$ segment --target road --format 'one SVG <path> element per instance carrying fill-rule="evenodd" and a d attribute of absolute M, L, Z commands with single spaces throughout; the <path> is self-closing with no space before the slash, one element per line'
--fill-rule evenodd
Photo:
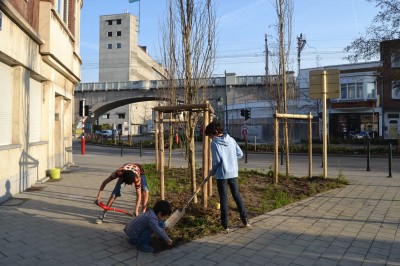
<path fill-rule="evenodd" d="M 87 163 L 102 164 L 96 161 L 95 155 L 100 155 L 106 157 L 108 162 L 115 162 L 115 166 L 125 162 L 150 163 L 155 163 L 155 153 L 154 149 L 141 149 L 122 148 L 114 146 L 86 145 L 86 154 L 82 157 L 80 147 L 80 142 L 76 141 L 73 145 L 74 160 L 76 165 L 84 156 Z M 328 176 L 333 177 L 357 174 L 361 171 L 364 171 L 366 176 L 373 176 L 378 172 L 387 177 L 389 173 L 388 165 L 389 161 L 387 157 L 373 157 L 370 161 L 370 171 L 366 171 L 367 167 L 367 161 L 366 156 L 328 155 Z M 247 163 L 243 157 L 239 162 L 239 167 L 267 171 L 274 165 L 274 158 L 272 153 L 262 153 L 248 152 Z M 308 176 L 308 158 L 307 154 L 290 154 L 290 174 L 297 176 Z M 188 163 L 184 160 L 181 149 L 174 149 L 172 163 L 173 167 L 186 167 Z M 321 165 L 322 159 L 321 155 L 313 155 L 313 176 L 322 175 L 322 169 Z M 392 177 L 400 172 L 399 157 L 392 157 Z M 202 155 L 202 149 L 201 145 L 196 145 L 196 156 L 199 165 L 201 165 Z M 281 165 L 280 156 L 279 154 L 279 171 L 285 174 L 285 164 Z M 169 151 L 165 150 L 166 156 Z"/>

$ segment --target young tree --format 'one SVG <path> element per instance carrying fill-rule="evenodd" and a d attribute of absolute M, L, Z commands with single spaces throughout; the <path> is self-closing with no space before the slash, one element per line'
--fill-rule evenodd
<path fill-rule="evenodd" d="M 289 55 L 291 47 L 292 33 L 292 25 L 294 5 L 292 0 L 275 0 L 274 8 L 278 19 L 276 27 L 277 32 L 276 43 L 273 44 L 273 50 L 275 50 L 276 57 L 272 58 L 272 67 L 276 74 L 276 76 L 268 76 L 266 84 L 267 88 L 267 99 L 273 109 L 280 113 L 288 113 L 288 100 L 293 100 L 297 97 L 294 80 L 290 80 L 287 74 L 287 68 L 289 64 Z M 284 149 L 286 152 L 286 173 L 288 176 L 289 168 L 289 143 L 288 124 L 286 119 L 284 119 Z"/>
<path fill-rule="evenodd" d="M 400 39 L 400 1 L 396 0 L 367 0 L 369 2 L 373 2 L 380 9 L 378 13 L 374 18 L 370 26 L 366 30 L 365 34 L 357 38 L 349 45 L 343 49 L 347 52 L 351 52 L 354 53 L 344 58 L 352 62 L 357 62 L 361 60 L 370 60 L 378 57 L 380 53 L 380 42 L 386 40 Z"/>
<path fill-rule="evenodd" d="M 163 39 L 165 60 L 169 64 L 170 74 L 170 79 L 180 80 L 183 84 L 176 84 L 170 87 L 168 98 L 175 99 L 182 98 L 184 104 L 191 104 L 202 103 L 206 98 L 207 80 L 211 76 L 214 66 L 216 46 L 216 12 L 214 4 L 212 0 L 199 1 L 191 0 L 170 0 L 170 8 L 168 20 L 165 24 L 163 37 L 169 37 Z M 189 145 L 188 152 L 188 165 L 191 171 L 192 192 L 196 191 L 196 174 L 195 145 L 195 128 L 200 116 L 199 113 L 189 111 L 184 114 L 185 120 L 185 136 Z M 176 95 L 175 86 L 183 86 L 183 95 Z"/>

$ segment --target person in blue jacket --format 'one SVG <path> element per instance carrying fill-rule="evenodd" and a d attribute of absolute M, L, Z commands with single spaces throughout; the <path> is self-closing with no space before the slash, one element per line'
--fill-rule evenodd
<path fill-rule="evenodd" d="M 218 122 L 212 122 L 205 128 L 205 135 L 210 137 L 212 140 L 211 144 L 212 160 L 212 168 L 209 174 L 215 176 L 220 200 L 221 224 L 227 232 L 229 231 L 228 222 L 228 203 L 227 186 L 229 186 L 232 196 L 237 206 L 243 226 L 250 226 L 247 215 L 245 206 L 242 199 L 239 191 L 238 176 L 238 161 L 244 154 L 234 139 L 228 134 L 224 132 L 222 125 Z"/>
<path fill-rule="evenodd" d="M 165 226 L 164 219 L 172 213 L 171 207 L 168 201 L 162 200 L 157 201 L 152 209 L 135 217 L 128 223 L 124 229 L 124 232 L 126 236 L 126 240 L 132 245 L 136 246 L 137 250 L 148 252 L 152 252 L 156 251 L 150 244 L 153 235 L 165 241 L 168 246 L 172 246 L 173 242 L 172 241 L 164 230 Z"/>

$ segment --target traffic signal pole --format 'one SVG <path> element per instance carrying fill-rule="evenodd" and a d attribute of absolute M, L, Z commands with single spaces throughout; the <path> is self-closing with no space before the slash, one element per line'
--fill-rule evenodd
<path fill-rule="evenodd" d="M 85 137 L 85 122 L 84 124 L 85 119 L 86 118 L 82 117 L 82 130 L 81 145 L 81 154 L 84 155 L 85 155 L 86 148 Z"/>
<path fill-rule="evenodd" d="M 88 114 L 85 114 L 86 110 L 85 105 L 85 99 L 82 99 L 79 104 L 80 104 L 79 109 L 79 115 L 81 116 L 82 120 L 82 127 L 81 144 L 81 154 L 84 155 L 85 155 L 86 150 L 85 135 L 85 116 Z"/>
<path fill-rule="evenodd" d="M 326 104 L 327 98 L 327 75 L 326 71 L 324 71 L 322 77 L 322 104 L 323 102 L 322 111 L 323 132 L 323 177 L 327 179 L 327 133 L 328 135 L 327 128 L 327 108 Z"/>

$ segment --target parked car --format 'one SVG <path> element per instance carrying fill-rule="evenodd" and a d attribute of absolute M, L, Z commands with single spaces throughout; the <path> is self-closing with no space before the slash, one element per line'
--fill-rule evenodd
<path fill-rule="evenodd" d="M 102 130 L 101 132 L 103 137 L 105 138 L 110 137 L 112 137 L 113 133 L 113 131 L 111 130 Z"/>
<path fill-rule="evenodd" d="M 370 137 L 369 132 L 365 131 L 361 131 L 360 133 L 355 133 L 354 131 L 350 131 L 349 134 L 352 139 L 369 139 Z"/>
<path fill-rule="evenodd" d="M 93 133 L 96 135 L 102 135 L 102 131 L 98 130 L 97 130 Z"/>
<path fill-rule="evenodd" d="M 366 139 L 370 139 L 370 133 L 367 131 L 362 131 L 358 134 L 363 140 L 363 138 Z"/>

